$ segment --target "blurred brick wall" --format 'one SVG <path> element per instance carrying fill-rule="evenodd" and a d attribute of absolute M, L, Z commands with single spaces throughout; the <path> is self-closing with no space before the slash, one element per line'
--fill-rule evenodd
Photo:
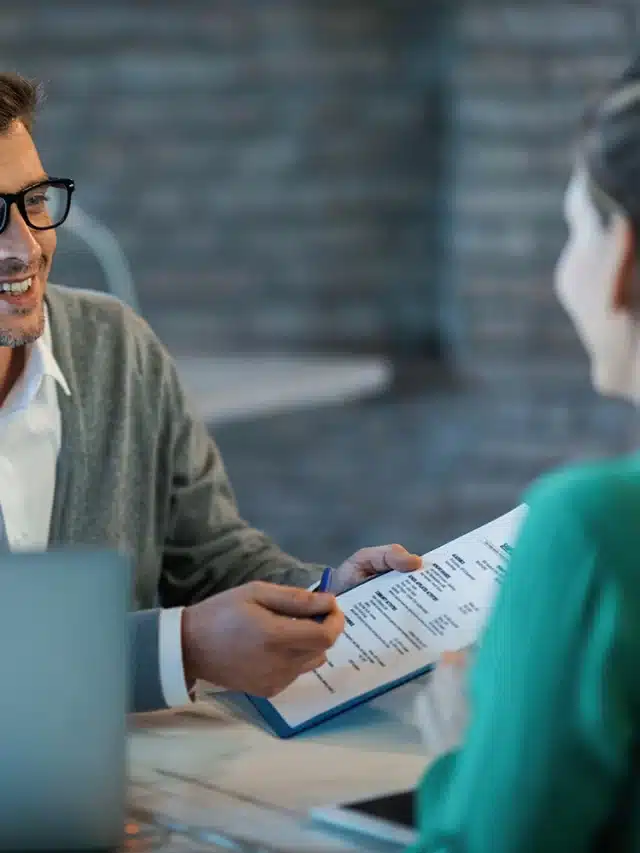
<path fill-rule="evenodd" d="M 356 348 L 381 345 L 391 336 L 407 340 L 407 348 L 426 346 L 434 326 L 462 339 L 472 357 L 536 359 L 543 355 L 583 364 L 574 336 L 552 297 L 549 277 L 562 240 L 561 198 L 569 167 L 569 147 L 584 100 L 633 51 L 638 18 L 634 0 L 573 4 L 555 0 L 438 2 L 434 0 L 200 0 L 80 4 L 75 0 L 5 6 L 0 13 L 2 63 L 46 80 L 50 97 L 38 133 L 50 170 L 71 174 L 78 180 L 78 202 L 115 229 L 133 265 L 144 308 L 162 332 L 227 347 L 309 345 L 325 342 Z M 95 267 L 72 256 L 68 239 L 61 248 L 57 277 L 88 286 L 96 279 Z"/>
<path fill-rule="evenodd" d="M 625 406 L 596 399 L 589 385 L 585 356 L 551 292 L 552 268 L 565 236 L 560 207 L 578 120 L 585 100 L 637 50 L 638 16 L 636 0 L 570 3 L 559 0 L 445 0 L 222 0 L 88 3 L 36 1 L 0 10 L 1 63 L 49 80 L 50 100 L 38 133 L 50 169 L 77 177 L 80 203 L 114 228 L 131 258 L 146 310 L 162 332 L 178 341 L 181 313 L 190 339 L 226 347 L 290 345 L 349 337 L 354 347 L 406 330 L 417 338 L 438 319 L 461 343 L 480 380 L 453 392 L 427 390 L 410 400 L 299 413 L 216 430 L 244 513 L 301 556 L 333 562 L 365 543 L 397 540 L 421 550 L 511 507 L 529 481 L 556 463 L 636 446 L 636 427 Z M 72 256 L 68 239 L 58 266 L 61 277 L 89 286 L 98 277 L 95 267 Z"/>
<path fill-rule="evenodd" d="M 637 448 L 637 419 L 625 404 L 598 399 L 590 386 L 585 355 L 551 291 L 552 270 L 567 231 L 562 221 L 562 196 L 570 168 L 571 148 L 584 102 L 637 50 L 637 3 L 621 2 L 568 4 L 558 0 L 450 2 L 455 11 L 447 86 L 452 94 L 450 158 L 444 165 L 452 192 L 443 212 L 442 281 L 451 285 L 452 307 L 459 310 L 466 355 L 475 380 L 453 389 L 426 388 L 409 398 L 291 415 L 216 431 L 244 513 L 300 556 L 335 563 L 362 545 L 394 540 L 423 552 L 513 507 L 532 480 L 558 464 Z"/>
<path fill-rule="evenodd" d="M 108 4 L 60 0 L 23 11 L 17 5 L 0 11 L 2 64 L 48 80 L 49 101 L 39 128 L 39 141 L 52 166 L 77 178 L 79 203 L 115 230 L 133 266 L 144 309 L 161 324 L 170 310 L 174 327 L 181 312 L 193 335 L 216 340 L 220 345 L 282 345 L 332 341 L 359 347 L 400 332 L 424 337 L 438 323 L 431 238 L 432 169 L 430 71 L 437 33 L 438 4 L 425 16 L 423 1 L 317 0 L 163 0 L 150 4 L 113 0 Z M 84 267 L 66 262 L 63 244 L 57 275 L 82 279 Z"/>
<path fill-rule="evenodd" d="M 542 362 L 567 377 L 574 371 L 569 362 L 585 362 L 572 329 L 557 304 L 551 289 L 553 268 L 567 234 L 562 217 L 563 196 L 583 108 L 638 50 L 638 4 L 632 0 L 573 3 L 551 0 L 508 3 L 497 0 L 457 3 L 456 52 L 451 63 L 454 120 L 451 241 L 451 279 L 463 316 L 462 320 L 470 353 L 503 363 L 513 358 L 513 370 L 529 361 Z"/>

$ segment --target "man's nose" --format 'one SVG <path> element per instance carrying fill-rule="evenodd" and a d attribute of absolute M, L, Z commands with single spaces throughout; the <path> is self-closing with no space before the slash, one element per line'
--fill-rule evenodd
<path fill-rule="evenodd" d="M 32 231 L 27 224 L 16 205 L 12 205 L 9 214 L 9 221 L 5 229 L 0 235 L 0 264 L 5 263 L 10 259 L 17 265 L 21 264 L 25 268 L 33 267 L 41 255 L 41 248 Z"/>

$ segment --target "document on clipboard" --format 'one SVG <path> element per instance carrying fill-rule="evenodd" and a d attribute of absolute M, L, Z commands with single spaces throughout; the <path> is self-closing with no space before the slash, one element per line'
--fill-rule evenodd
<path fill-rule="evenodd" d="M 505 571 L 513 544 L 526 512 L 526 505 L 520 505 L 509 513 L 424 555 L 422 569 L 408 574 L 392 572 L 377 576 L 340 595 L 338 600 L 345 616 L 345 630 L 327 654 L 328 661 L 315 671 L 303 675 L 277 696 L 269 700 L 249 696 L 250 700 L 279 736 L 288 737 L 373 698 L 430 670 L 444 651 L 460 649 L 476 641 L 483 628 Z"/>

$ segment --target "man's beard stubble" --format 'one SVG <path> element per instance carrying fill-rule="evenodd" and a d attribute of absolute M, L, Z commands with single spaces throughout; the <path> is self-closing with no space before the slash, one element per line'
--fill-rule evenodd
<path fill-rule="evenodd" d="M 34 312 L 34 316 L 29 326 L 31 327 L 24 330 L 12 330 L 2 328 L 2 315 L 0 315 L 0 347 L 16 348 L 34 343 L 44 333 L 44 308 L 41 303 L 36 312 L 26 309 L 13 308 L 12 316 L 27 316 Z"/>
<path fill-rule="evenodd" d="M 16 317 L 34 315 L 27 329 L 19 330 L 6 329 L 2 327 L 3 315 L 0 313 L 0 347 L 16 348 L 34 343 L 44 332 L 45 321 L 43 295 L 38 308 L 34 311 L 30 308 L 22 308 L 13 305 L 10 316 Z M 27 275 L 30 271 L 28 266 L 18 259 L 7 259 L 0 267 L 0 278 L 11 278 L 21 275 Z M 50 262 L 50 256 L 44 253 L 40 256 L 37 273 L 35 269 L 31 274 L 41 276 L 46 280 L 47 276 L 47 268 Z"/>

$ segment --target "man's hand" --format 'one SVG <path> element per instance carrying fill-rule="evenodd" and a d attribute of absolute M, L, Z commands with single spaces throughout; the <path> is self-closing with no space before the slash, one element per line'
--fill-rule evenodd
<path fill-rule="evenodd" d="M 300 675 L 317 668 L 326 661 L 325 653 L 334 643 L 344 628 L 344 618 L 333 595 L 255 581 L 214 596 L 184 610 L 182 627 L 183 659 L 187 681 L 200 679 L 228 689 L 269 697 L 281 692 Z M 321 622 L 314 621 L 315 615 L 324 617 Z"/>
<path fill-rule="evenodd" d="M 422 558 L 410 553 L 400 545 L 393 544 L 381 546 L 364 548 L 358 551 L 333 572 L 331 588 L 331 592 L 338 594 L 376 574 L 392 570 L 403 572 L 409 572 L 422 568 Z"/>

